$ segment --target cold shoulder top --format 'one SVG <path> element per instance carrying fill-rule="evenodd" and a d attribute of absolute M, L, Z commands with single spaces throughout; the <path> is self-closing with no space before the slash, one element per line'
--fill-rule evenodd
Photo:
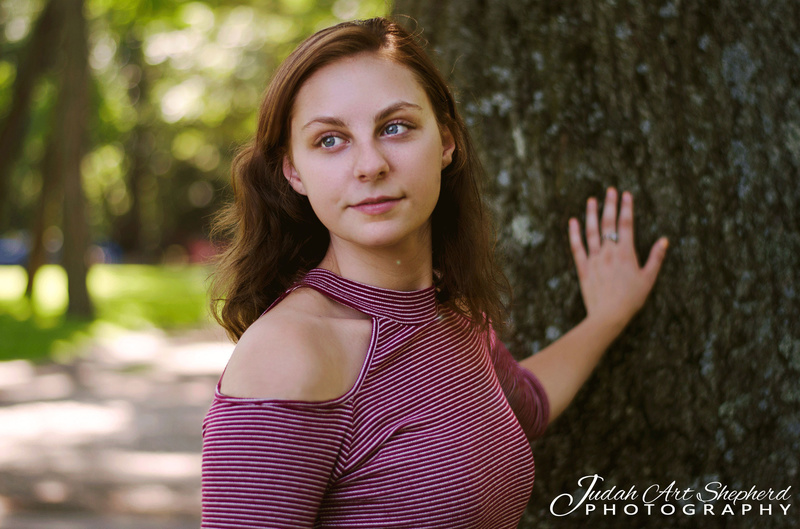
<path fill-rule="evenodd" d="M 432 528 L 495 529 L 516 528 L 530 497 L 534 479 L 534 464 L 529 441 L 542 434 L 548 421 L 549 405 L 543 388 L 533 374 L 519 365 L 492 332 L 489 341 L 471 329 L 466 318 L 437 302 L 434 287 L 416 291 L 393 291 L 359 283 L 322 269 L 314 269 L 285 293 L 306 286 L 372 317 L 372 333 L 366 358 L 354 385 L 337 399 L 315 402 L 292 400 L 236 398 L 222 394 L 219 386 L 203 424 L 202 492 L 202 529 L 323 528 Z"/>

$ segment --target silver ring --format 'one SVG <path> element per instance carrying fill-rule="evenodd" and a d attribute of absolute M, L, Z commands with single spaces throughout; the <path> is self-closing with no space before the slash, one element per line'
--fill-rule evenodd
<path fill-rule="evenodd" d="M 602 235 L 602 239 L 605 240 L 609 240 L 615 243 L 617 243 L 618 239 L 618 235 L 616 232 L 612 232 L 607 234 Z"/>

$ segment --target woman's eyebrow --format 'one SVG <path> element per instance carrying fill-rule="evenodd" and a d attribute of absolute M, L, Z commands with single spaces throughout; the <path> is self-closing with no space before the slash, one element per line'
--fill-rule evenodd
<path fill-rule="evenodd" d="M 392 114 L 400 110 L 409 109 L 420 111 L 422 110 L 422 106 L 406 101 L 399 101 L 390 105 L 378 113 L 375 117 L 375 122 L 379 122 L 385 119 Z M 316 123 L 338 127 L 345 127 L 346 123 L 340 118 L 329 116 L 318 116 L 310 120 L 300 129 L 303 130 Z"/>
<path fill-rule="evenodd" d="M 375 118 L 375 123 L 383 120 L 399 110 L 410 109 L 421 111 L 422 107 L 416 104 L 410 102 L 404 101 L 399 101 L 387 107 L 378 114 L 377 114 Z"/>
<path fill-rule="evenodd" d="M 313 124 L 317 123 L 339 127 L 345 127 L 345 122 L 339 118 L 323 116 L 319 116 L 321 117 L 316 117 L 307 122 L 302 128 L 301 130 L 304 130 Z"/>

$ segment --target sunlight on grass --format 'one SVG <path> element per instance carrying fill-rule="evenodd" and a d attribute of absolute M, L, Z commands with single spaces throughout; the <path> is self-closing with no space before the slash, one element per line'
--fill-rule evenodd
<path fill-rule="evenodd" d="M 26 273 L 23 267 L 19 266 L 0 266 L 0 302 L 14 300 L 20 297 L 24 294 L 26 283 Z"/>
<path fill-rule="evenodd" d="M 173 267 L 159 267 L 143 265 L 106 265 L 93 268 L 88 277 L 89 288 L 96 306 L 98 318 L 114 322 L 125 327 L 136 327 L 148 324 L 164 327 L 181 326 L 207 320 L 205 285 L 204 281 L 208 272 L 206 268 L 199 266 Z"/>
<path fill-rule="evenodd" d="M 30 301 L 24 297 L 27 280 L 26 270 L 20 266 L 0 266 L 0 311 L 12 314 L 19 319 L 26 319 L 34 316 L 40 319 L 43 324 L 48 320 L 61 316 L 67 309 L 67 284 L 66 273 L 59 265 L 44 265 L 37 274 L 33 290 L 33 307 Z"/>
<path fill-rule="evenodd" d="M 77 319 L 66 317 L 67 300 L 67 280 L 65 271 L 58 265 L 47 265 L 38 272 L 34 284 L 32 301 L 24 296 L 27 278 L 25 270 L 18 266 L 0 266 L 0 360 L 17 358 L 40 359 L 56 356 L 67 356 L 83 342 L 91 337 L 115 332 L 121 328 L 132 329 L 154 326 L 168 329 L 180 327 L 201 325 L 209 322 L 205 280 L 209 270 L 202 266 L 93 265 L 87 276 L 87 284 L 95 309 L 94 320 Z"/>
<path fill-rule="evenodd" d="M 45 265 L 35 276 L 33 295 L 34 305 L 38 314 L 49 316 L 54 316 L 62 314 L 66 311 L 68 301 L 67 294 L 67 278 L 65 270 L 61 267 L 56 265 Z"/>

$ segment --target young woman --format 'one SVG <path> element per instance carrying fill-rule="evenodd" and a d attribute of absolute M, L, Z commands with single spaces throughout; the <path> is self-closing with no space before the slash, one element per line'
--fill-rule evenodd
<path fill-rule="evenodd" d="M 321 31 L 302 43 L 276 71 L 261 106 L 255 140 L 238 156 L 233 169 L 234 201 L 217 225 L 230 231 L 232 242 L 220 260 L 216 278 L 219 321 L 237 343 L 203 426 L 203 528 L 377 527 L 494 529 L 516 527 L 533 490 L 534 466 L 529 443 L 566 407 L 603 353 L 643 303 L 653 285 L 666 250 L 666 239 L 656 243 L 644 268 L 639 268 L 634 250 L 632 197 L 624 192 L 617 219 L 617 191 L 609 188 L 600 221 L 596 200 L 587 202 L 586 251 L 577 220 L 570 219 L 569 234 L 588 317 L 553 345 L 518 364 L 495 335 L 502 322 L 502 275 L 492 260 L 490 230 L 478 191 L 481 168 L 449 89 L 425 53 L 407 32 L 383 18 L 341 24 Z"/>

